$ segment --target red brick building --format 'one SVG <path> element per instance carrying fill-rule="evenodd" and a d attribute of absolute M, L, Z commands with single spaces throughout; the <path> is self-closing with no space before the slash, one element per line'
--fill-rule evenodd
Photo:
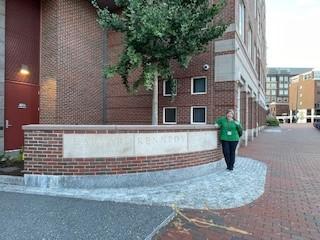
<path fill-rule="evenodd" d="M 6 45 L 5 68 L 6 83 L 26 65 L 29 72 L 28 78 L 34 89 L 39 88 L 39 98 L 35 93 L 33 108 L 39 109 L 39 118 L 21 122 L 15 126 L 20 132 L 22 124 L 36 123 L 47 124 L 150 124 L 152 93 L 142 89 L 134 96 L 128 95 L 118 76 L 107 80 L 102 78 L 102 66 L 106 63 L 115 63 L 122 49 L 122 40 L 120 34 L 113 32 L 104 33 L 97 24 L 95 10 L 87 0 L 27 0 L 0 1 L 5 10 L 5 18 L 6 22 L 5 39 L 13 44 L 19 39 L 19 47 Z M 165 82 L 159 83 L 159 124 L 204 124 L 209 123 L 232 107 L 245 127 L 244 143 L 256 136 L 260 127 L 264 125 L 265 113 L 265 85 L 266 63 L 265 24 L 265 0 L 230 0 L 220 15 L 221 19 L 230 24 L 223 37 L 209 44 L 206 52 L 193 57 L 188 69 L 183 70 L 174 65 L 175 77 L 177 81 L 177 94 L 173 100 L 168 93 Z M 103 2 L 113 9 L 112 0 Z M 24 100 L 18 100 L 22 112 Z M 26 56 L 31 59 L 21 59 L 20 56 Z M 16 143 L 16 148 L 20 147 L 22 143 Z M 5 121 L 9 114 L 5 113 Z M 35 114 L 30 112 L 30 116 Z"/>

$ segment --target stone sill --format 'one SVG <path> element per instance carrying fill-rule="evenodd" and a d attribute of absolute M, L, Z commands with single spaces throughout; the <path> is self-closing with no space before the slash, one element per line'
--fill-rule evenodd
<path fill-rule="evenodd" d="M 218 130 L 219 128 L 213 125 L 209 124 L 205 124 L 183 125 L 155 125 L 157 126 L 151 125 L 56 125 L 36 124 L 29 125 L 25 125 L 21 128 L 26 131 L 57 130 L 75 130 L 73 131 L 80 130 L 115 130 L 113 131 L 122 130 L 131 130 L 129 131 L 136 130 L 152 130 L 157 131 L 162 130 L 166 131 L 185 130 Z"/>

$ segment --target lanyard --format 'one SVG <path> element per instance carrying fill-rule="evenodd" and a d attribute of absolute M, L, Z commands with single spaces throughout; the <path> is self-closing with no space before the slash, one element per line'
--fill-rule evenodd
<path fill-rule="evenodd" d="M 230 131 L 231 131 L 231 126 L 230 128 L 231 119 L 230 122 L 227 118 L 227 130 Z"/>

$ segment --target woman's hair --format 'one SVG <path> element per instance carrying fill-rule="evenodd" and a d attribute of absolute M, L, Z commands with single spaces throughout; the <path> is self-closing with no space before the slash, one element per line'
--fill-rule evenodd
<path fill-rule="evenodd" d="M 233 109 L 228 109 L 226 112 L 226 116 L 228 113 L 232 113 L 234 117 L 235 114 Z"/>

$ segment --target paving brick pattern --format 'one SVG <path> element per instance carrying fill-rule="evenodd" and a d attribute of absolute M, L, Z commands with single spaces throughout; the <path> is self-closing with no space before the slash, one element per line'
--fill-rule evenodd
<path fill-rule="evenodd" d="M 201 228 L 178 217 L 154 239 L 163 240 L 172 240 L 176 239 L 191 240 L 212 240 L 216 239 L 229 240 L 316 240 L 320 239 L 320 152 L 319 144 L 320 136 L 320 131 L 314 128 L 310 125 L 298 124 L 300 125 L 283 125 L 281 131 L 266 132 L 262 134 L 246 147 L 240 149 L 240 155 L 260 160 L 268 165 L 267 179 L 265 189 L 265 193 L 256 201 L 243 207 L 225 210 L 209 210 L 205 211 L 187 210 L 182 211 L 189 217 L 203 219 L 223 225 L 236 227 L 252 234 L 250 235 L 243 235 L 215 228 Z"/>

